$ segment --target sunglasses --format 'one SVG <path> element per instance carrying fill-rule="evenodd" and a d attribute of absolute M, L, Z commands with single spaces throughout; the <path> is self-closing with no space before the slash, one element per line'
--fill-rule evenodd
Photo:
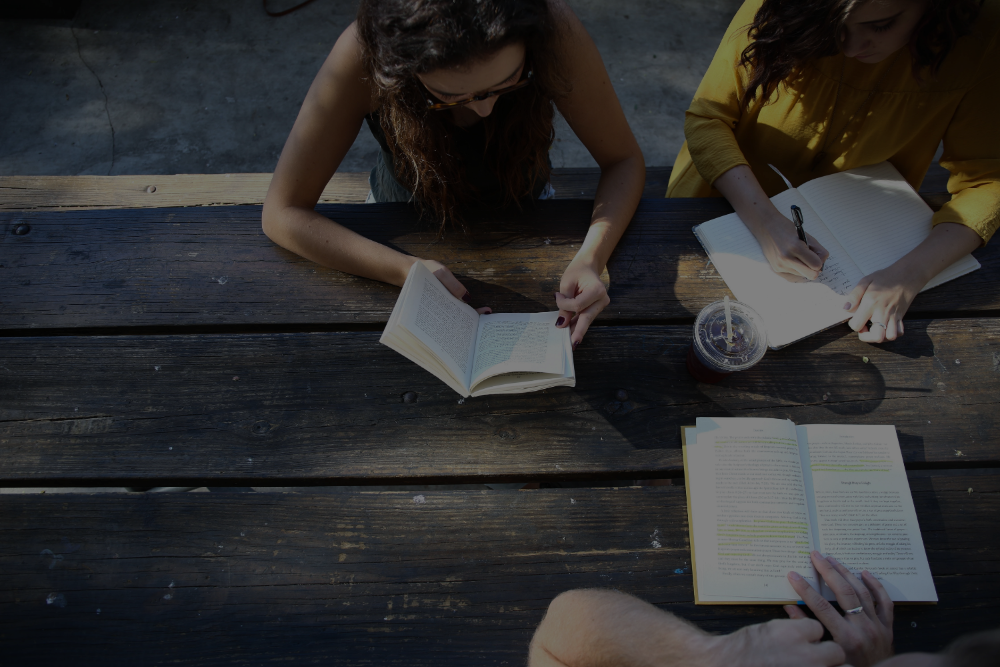
<path fill-rule="evenodd" d="M 463 100 L 454 102 L 435 102 L 429 97 L 427 109 L 432 110 L 440 110 L 464 106 L 472 102 L 482 101 L 492 97 L 502 95 L 522 88 L 528 85 L 533 79 L 533 70 L 529 69 L 525 77 L 518 82 L 510 86 L 495 90 L 476 94 Z"/>

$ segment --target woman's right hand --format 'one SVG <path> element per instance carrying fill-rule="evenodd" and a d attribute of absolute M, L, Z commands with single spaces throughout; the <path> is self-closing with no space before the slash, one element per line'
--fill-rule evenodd
<path fill-rule="evenodd" d="M 746 165 L 739 165 L 723 173 L 713 184 L 726 198 L 759 243 L 772 269 L 787 280 L 795 283 L 817 278 L 829 253 L 817 240 L 807 233 L 808 244 L 802 242 L 798 237 L 794 224 L 777 209 L 764 191 L 750 167 Z"/>
<path fill-rule="evenodd" d="M 751 229 L 761 246 L 763 252 L 774 271 L 791 281 L 813 280 L 817 278 L 829 253 L 817 240 L 807 233 L 808 245 L 799 239 L 793 223 L 775 209 L 761 220 L 756 227 Z"/>
<path fill-rule="evenodd" d="M 423 259 L 417 259 L 421 262 L 430 270 L 453 296 L 462 301 L 471 305 L 471 296 L 469 292 L 445 265 L 435 260 Z M 488 307 L 482 307 L 476 309 L 479 314 L 488 314 L 492 313 L 492 309 Z"/>

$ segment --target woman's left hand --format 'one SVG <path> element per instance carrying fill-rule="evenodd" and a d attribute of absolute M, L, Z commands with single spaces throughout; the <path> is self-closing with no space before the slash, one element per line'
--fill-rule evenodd
<path fill-rule="evenodd" d="M 573 261 L 563 275 L 560 284 L 560 292 L 555 293 L 556 303 L 559 310 L 559 316 L 555 325 L 560 328 L 570 327 L 571 339 L 574 350 L 583 338 L 594 319 L 610 302 L 606 286 L 601 282 L 599 272 L 586 263 Z"/>
<path fill-rule="evenodd" d="M 872 343 L 881 343 L 887 340 L 893 340 L 904 334 L 903 317 L 917 294 L 923 286 L 922 279 L 911 276 L 898 263 L 864 277 L 850 294 L 844 308 L 854 314 L 847 324 L 859 334 L 859 340 Z"/>

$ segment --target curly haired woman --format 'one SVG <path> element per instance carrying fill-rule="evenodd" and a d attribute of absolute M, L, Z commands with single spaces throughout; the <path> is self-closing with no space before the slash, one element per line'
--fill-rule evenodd
<path fill-rule="evenodd" d="M 914 188 L 918 188 L 940 144 L 944 142 L 940 164 L 951 172 L 948 187 L 953 199 L 933 215 L 933 231 L 925 241 L 893 265 L 865 277 L 850 294 L 844 308 L 854 314 L 849 323 L 861 340 L 875 343 L 894 339 L 905 331 L 902 319 L 919 290 L 944 268 L 989 240 L 1000 224 L 1000 132 L 995 121 L 1000 113 L 1000 0 L 747 0 L 734 18 L 688 110 L 685 125 L 686 142 L 676 160 L 667 192 L 668 197 L 725 196 L 757 239 L 774 271 L 814 280 L 829 253 L 812 238 L 808 244 L 799 241 L 792 223 L 768 200 L 786 187 L 767 164 L 774 164 L 796 186 L 820 176 L 888 160 Z"/>
<path fill-rule="evenodd" d="M 474 206 L 500 208 L 550 196 L 548 151 L 553 138 L 554 104 L 602 169 L 587 237 L 563 274 L 556 300 L 559 327 L 570 327 L 574 347 L 609 300 L 599 276 L 639 202 L 646 176 L 643 158 L 615 94 L 598 51 L 583 26 L 563 0 L 361 0 L 356 21 L 339 38 L 311 86 L 278 163 L 263 209 L 263 230 L 275 243 L 327 267 L 401 286 L 413 262 L 424 261 L 455 297 L 469 301 L 469 293 L 447 268 L 432 259 L 407 256 L 346 229 L 313 210 L 322 191 L 366 121 L 382 149 L 369 179 L 372 201 L 412 201 L 422 213 L 446 225 Z"/>

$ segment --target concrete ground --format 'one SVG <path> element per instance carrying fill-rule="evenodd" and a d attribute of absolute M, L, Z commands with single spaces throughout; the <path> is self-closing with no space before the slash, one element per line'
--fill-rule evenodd
<path fill-rule="evenodd" d="M 286 17 L 268 18 L 259 2 L 244 0 L 84 0 L 74 20 L 0 20 L 0 175 L 149 174 L 271 172 L 311 81 L 339 34 L 354 19 L 356 0 L 320 0 Z M 671 166 L 683 139 L 683 113 L 740 0 L 569 0 L 599 47 L 629 121 L 644 152 L 647 166 Z M 595 166 L 586 150 L 560 118 L 552 159 L 555 167 Z M 340 170 L 368 171 L 373 163 L 377 145 L 364 127 Z M 290 6 L 298 0 L 269 0 L 272 11 Z"/>

